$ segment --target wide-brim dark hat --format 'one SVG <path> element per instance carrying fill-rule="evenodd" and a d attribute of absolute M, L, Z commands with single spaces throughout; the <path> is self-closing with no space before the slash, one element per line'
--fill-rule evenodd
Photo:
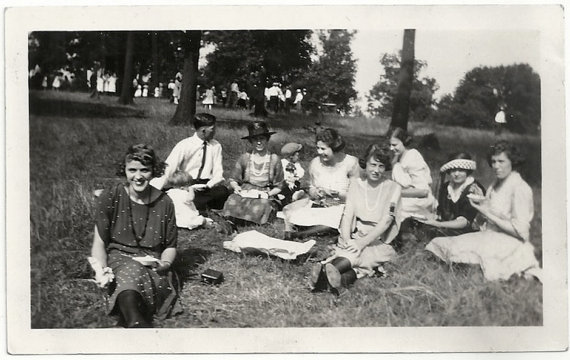
<path fill-rule="evenodd" d="M 249 135 L 241 138 L 244 139 L 251 139 L 260 136 L 269 136 L 276 133 L 277 132 L 269 131 L 266 123 L 261 121 L 255 121 L 249 124 L 248 125 L 248 129 Z"/>

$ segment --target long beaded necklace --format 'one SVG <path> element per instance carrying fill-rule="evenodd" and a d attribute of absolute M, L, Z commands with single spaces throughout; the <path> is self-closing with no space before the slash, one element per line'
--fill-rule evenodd
<path fill-rule="evenodd" d="M 128 198 L 128 214 L 132 232 L 136 240 L 137 244 L 137 245 L 141 242 L 144 237 L 146 233 L 146 230 L 149 218 L 150 211 L 149 207 L 150 199 L 152 191 L 150 188 L 149 191 L 147 202 L 144 204 L 146 209 L 146 217 L 142 234 L 137 236 L 136 231 L 134 225 L 133 214 L 131 201 L 131 197 L 130 186 L 128 189 L 129 200 Z"/>
<path fill-rule="evenodd" d="M 371 212 L 376 209 L 376 208 L 378 205 L 378 200 L 380 192 L 380 188 L 382 185 L 383 184 L 379 184 L 376 191 L 377 191 L 374 201 L 374 203 L 372 207 L 369 205 L 369 201 L 368 200 L 370 196 L 368 196 L 368 188 L 372 186 L 369 186 L 367 182 L 365 185 L 365 203 L 366 209 L 370 212 Z"/>
<path fill-rule="evenodd" d="M 270 156 L 267 152 L 263 157 L 257 156 L 263 159 L 263 163 L 261 164 L 261 168 L 262 169 L 258 170 L 256 165 L 260 165 L 256 163 L 255 164 L 253 153 L 250 156 L 250 170 L 251 174 L 258 178 L 262 176 L 266 170 L 266 167 L 270 160 Z"/>

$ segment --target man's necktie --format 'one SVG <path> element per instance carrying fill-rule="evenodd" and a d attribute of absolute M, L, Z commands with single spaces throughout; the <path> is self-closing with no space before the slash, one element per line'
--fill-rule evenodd
<path fill-rule="evenodd" d="M 202 171 L 203 171 L 206 160 L 206 155 L 207 143 L 205 140 L 203 143 L 203 151 L 201 165 L 198 172 L 197 179 L 200 179 L 201 177 Z"/>

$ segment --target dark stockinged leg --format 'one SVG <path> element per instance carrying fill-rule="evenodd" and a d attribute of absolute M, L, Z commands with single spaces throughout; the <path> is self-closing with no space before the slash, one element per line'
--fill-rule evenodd
<path fill-rule="evenodd" d="M 125 323 L 125 327 L 130 328 L 148 328 L 153 326 L 151 324 L 144 315 L 144 306 L 142 298 L 140 294 L 133 290 L 125 290 L 118 295 L 117 299 L 120 311 Z"/>

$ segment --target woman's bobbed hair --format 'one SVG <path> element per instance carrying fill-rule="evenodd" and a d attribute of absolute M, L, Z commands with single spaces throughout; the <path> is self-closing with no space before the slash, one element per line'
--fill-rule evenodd
<path fill-rule="evenodd" d="M 366 168 L 366 164 L 371 158 L 383 164 L 387 172 L 392 169 L 392 162 L 393 153 L 390 149 L 389 144 L 385 143 L 378 144 L 372 144 L 368 146 L 364 153 L 362 158 L 359 159 L 359 163 L 360 167 L 364 169 Z"/>
<path fill-rule="evenodd" d="M 511 143 L 505 140 L 501 140 L 490 146 L 487 155 L 487 161 L 490 167 L 492 164 L 492 156 L 501 155 L 499 154 L 504 153 L 510 161 L 513 169 L 518 170 L 525 161 L 524 157 L 521 153 L 518 147 Z"/>
<path fill-rule="evenodd" d="M 321 141 L 331 148 L 334 153 L 338 152 L 342 150 L 346 145 L 342 137 L 335 129 L 330 128 L 326 128 L 316 133 L 316 142 Z"/>
<path fill-rule="evenodd" d="M 400 139 L 405 147 L 407 147 L 411 144 L 412 140 L 411 136 L 407 131 L 403 129 L 398 127 L 394 127 L 389 130 L 386 136 L 388 140 L 392 138 Z"/>
<path fill-rule="evenodd" d="M 159 177 L 163 175 L 166 167 L 166 163 L 159 160 L 154 150 L 150 145 L 142 144 L 137 144 L 129 147 L 125 155 L 117 164 L 116 176 L 126 177 L 125 168 L 126 163 L 132 161 L 137 161 L 144 165 L 152 168 L 152 177 Z"/>

